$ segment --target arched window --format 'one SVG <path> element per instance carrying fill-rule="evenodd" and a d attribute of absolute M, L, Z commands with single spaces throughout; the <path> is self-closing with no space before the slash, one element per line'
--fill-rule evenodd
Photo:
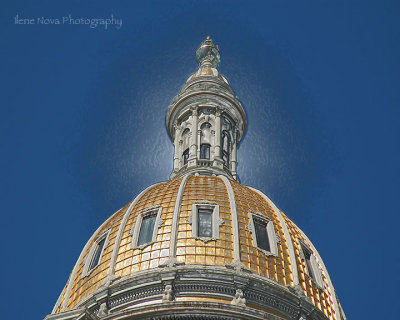
<path fill-rule="evenodd" d="M 222 158 L 224 162 L 225 166 L 230 167 L 230 157 L 231 141 L 230 136 L 228 132 L 224 130 L 222 134 Z"/>
<path fill-rule="evenodd" d="M 182 149 L 184 150 L 182 154 L 183 162 L 184 165 L 186 165 L 188 161 L 189 155 L 189 148 L 190 130 L 187 128 L 183 131 L 182 136 Z"/>
<path fill-rule="evenodd" d="M 211 124 L 207 122 L 206 122 L 202 124 L 200 128 L 201 130 L 201 143 L 210 143 L 211 141 Z"/>
<path fill-rule="evenodd" d="M 187 128 L 183 131 L 182 136 L 182 144 L 183 142 L 182 146 L 183 150 L 187 150 L 185 149 L 189 148 L 190 138 L 190 132 L 189 128 Z"/>
<path fill-rule="evenodd" d="M 201 132 L 200 145 L 200 159 L 210 159 L 211 138 L 211 124 L 207 122 L 206 122 L 202 124 L 200 128 Z"/>

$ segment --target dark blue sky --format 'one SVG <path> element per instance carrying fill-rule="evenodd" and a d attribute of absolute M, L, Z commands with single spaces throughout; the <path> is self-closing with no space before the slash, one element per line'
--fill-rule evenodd
<path fill-rule="evenodd" d="M 196 70 L 194 52 L 205 36 L 210 35 L 221 48 L 220 71 L 225 75 L 248 113 L 248 130 L 238 152 L 240 181 L 263 191 L 306 232 L 322 255 L 345 311 L 349 319 L 395 319 L 400 275 L 400 251 L 397 246 L 399 223 L 399 109 L 400 6 L 398 1 L 89 1 L 10 1 L 1 3 L 1 115 L 0 119 L 2 228 L 3 252 L 0 265 L 1 285 L 1 313 L 4 319 L 41 319 L 52 309 L 85 242 L 104 220 L 150 184 L 168 179 L 172 166 L 173 149 L 164 125 L 166 109 L 189 75 Z M 91 28 L 83 25 L 37 25 L 37 18 L 61 19 L 69 14 L 75 18 L 108 18 L 112 14 L 123 22 L 119 31 L 115 26 Z M 15 25 L 13 19 L 17 16 L 36 20 L 34 25 Z"/>

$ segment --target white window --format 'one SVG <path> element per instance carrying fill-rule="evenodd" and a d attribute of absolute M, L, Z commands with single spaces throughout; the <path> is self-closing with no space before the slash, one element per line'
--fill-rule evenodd
<path fill-rule="evenodd" d="M 248 225 L 249 230 L 252 234 L 253 238 L 253 242 L 256 247 L 267 255 L 271 255 L 278 256 L 277 239 L 272 221 L 260 213 L 256 212 L 250 212 L 250 222 Z"/>
<path fill-rule="evenodd" d="M 205 122 L 200 126 L 201 134 L 201 143 L 206 143 L 210 144 L 211 142 L 211 125 L 209 122 Z"/>
<path fill-rule="evenodd" d="M 323 282 L 321 273 L 314 255 L 311 249 L 301 240 L 299 240 L 301 247 L 302 251 L 301 252 L 301 257 L 302 259 L 305 263 L 307 272 L 311 279 L 316 283 L 319 288 L 323 288 Z"/>
<path fill-rule="evenodd" d="M 146 209 L 139 214 L 136 220 L 135 225 L 131 231 L 132 237 L 132 246 L 135 250 L 137 248 L 142 249 L 148 245 L 156 241 L 158 228 L 163 224 L 163 220 L 161 220 L 162 206 L 154 206 Z"/>
<path fill-rule="evenodd" d="M 85 277 L 89 275 L 100 263 L 103 252 L 108 243 L 108 237 L 110 230 L 108 229 L 99 236 L 94 242 L 85 260 L 85 261 L 82 273 L 82 277 Z"/>
<path fill-rule="evenodd" d="M 192 204 L 192 214 L 189 216 L 188 221 L 192 226 L 192 236 L 197 239 L 207 242 L 211 240 L 215 240 L 219 238 L 219 228 L 224 222 L 219 215 L 219 205 L 208 201 L 203 201 Z"/>

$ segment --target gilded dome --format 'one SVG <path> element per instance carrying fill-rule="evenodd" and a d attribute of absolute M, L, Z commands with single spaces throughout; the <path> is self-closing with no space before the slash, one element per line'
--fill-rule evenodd
<path fill-rule="evenodd" d="M 45 320 L 132 319 L 154 319 L 175 320 L 182 319 L 213 320 L 252 319 L 289 320 L 346 320 L 321 257 L 313 245 L 301 230 L 260 191 L 240 184 L 237 180 L 237 148 L 246 131 L 247 119 L 243 108 L 227 82 L 216 70 L 219 59 L 219 50 L 208 37 L 195 54 L 200 68 L 185 84 L 170 104 L 166 118 L 167 131 L 174 144 L 173 169 L 171 180 L 148 187 L 133 200 L 106 220 L 86 243 L 52 312 Z"/>
<path fill-rule="evenodd" d="M 329 319 L 340 319 L 337 315 L 337 300 L 327 272 L 321 259 L 314 247 L 301 230 L 289 219 L 261 192 L 224 177 L 200 176 L 188 176 L 149 187 L 131 202 L 111 216 L 93 235 L 84 248 L 53 311 L 55 313 L 72 310 L 83 306 L 106 288 L 113 289 L 141 275 L 152 273 L 159 274 L 160 270 L 174 266 L 181 269 L 194 267 L 232 273 L 239 271 L 250 279 L 256 278 L 266 284 L 272 284 L 290 295 L 294 287 L 302 295 L 309 298 L 310 302 Z M 218 236 L 206 239 L 195 234 L 193 219 L 194 207 L 204 205 L 218 207 Z M 160 213 L 153 241 L 141 247 L 134 243 L 134 231 L 142 213 L 154 209 Z M 264 220 L 272 227 L 269 239 L 269 250 L 262 249 L 255 236 L 254 219 Z M 105 235 L 106 241 L 98 263 L 89 273 L 86 267 L 93 257 L 89 259 L 96 241 Z M 176 301 L 199 301 L 199 294 L 190 291 L 177 293 Z M 247 307 L 257 310 L 278 312 L 268 306 L 249 301 Z M 219 304 L 231 304 L 232 296 L 215 296 L 209 300 Z M 312 253 L 315 258 L 316 269 L 311 271 L 307 261 L 305 250 Z"/>

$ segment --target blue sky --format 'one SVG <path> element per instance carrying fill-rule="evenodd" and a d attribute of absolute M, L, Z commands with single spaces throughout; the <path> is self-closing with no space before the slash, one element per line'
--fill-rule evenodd
<path fill-rule="evenodd" d="M 85 242 L 104 220 L 150 184 L 168 179 L 172 166 L 173 148 L 165 129 L 165 114 L 169 104 L 189 75 L 196 70 L 194 52 L 205 36 L 210 35 L 221 48 L 220 72 L 226 76 L 248 115 L 248 129 L 238 151 L 240 181 L 263 191 L 304 230 L 322 255 L 345 311 L 349 319 L 395 319 L 400 267 L 400 254 L 397 246 L 399 218 L 399 109 L 400 6 L 397 1 L 88 1 L 10 1 L 1 3 L 1 135 L 1 184 L 3 256 L 0 266 L 2 315 L 7 319 L 40 319 L 50 312 Z M 122 21 L 122 28 L 63 24 L 62 17 L 85 18 L 109 18 L 111 14 Z M 61 25 L 37 24 L 37 18 L 61 19 Z M 16 14 L 21 18 L 34 19 L 34 25 L 15 25 Z"/>

